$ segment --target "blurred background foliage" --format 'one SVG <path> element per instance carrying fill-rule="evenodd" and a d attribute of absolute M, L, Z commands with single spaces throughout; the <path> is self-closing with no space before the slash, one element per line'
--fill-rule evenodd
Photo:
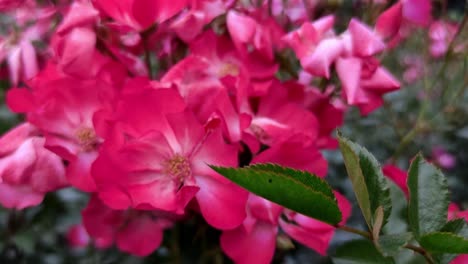
<path fill-rule="evenodd" d="M 393 162 L 406 171 L 410 161 L 419 151 L 426 157 L 431 158 L 434 147 L 440 146 L 455 157 L 456 163 L 454 167 L 444 172 L 448 178 L 453 201 L 464 209 L 468 209 L 468 116 L 468 51 L 455 55 L 449 53 L 446 58 L 434 59 L 428 55 L 428 38 L 426 30 L 419 30 L 396 48 L 384 54 L 382 64 L 402 81 L 402 89 L 385 96 L 385 106 L 363 118 L 355 108 L 347 112 L 342 130 L 343 134 L 369 149 L 382 164 Z M 99 250 L 92 247 L 77 249 L 69 246 L 65 235 L 71 226 L 80 222 L 80 210 L 86 206 L 88 196 L 73 189 L 64 189 L 48 195 L 40 206 L 22 211 L 8 211 L 0 207 L 0 263 L 154 263 L 230 263 L 219 248 L 219 232 L 209 227 L 202 218 L 196 216 L 170 230 L 166 231 L 163 246 L 150 256 L 142 259 L 120 252 L 116 249 Z M 324 2 L 317 14 L 336 14 L 338 21 L 337 31 L 345 29 L 350 17 L 357 16 L 371 24 L 374 18 L 366 11 L 367 5 L 361 1 L 336 0 Z M 274 263 L 331 263 L 331 259 L 318 254 L 280 235 L 278 242 L 278 248 Z M 347 177 L 341 154 L 336 150 L 323 153 L 330 164 L 327 180 L 332 186 L 345 195 L 356 205 L 350 182 Z M 433 16 L 460 22 L 468 4 L 463 0 L 450 0 L 445 7 L 442 1 L 434 1 Z M 393 210 L 387 229 L 397 232 L 406 228 L 402 219 L 406 213 L 406 200 L 402 192 L 392 185 L 392 197 L 400 203 Z M 0 132 L 3 133 L 21 121 L 22 117 L 13 114 L 1 102 L 0 107 Z M 408 83 L 403 77 L 409 66 L 405 62 L 405 57 L 421 60 L 423 75 Z M 351 234 L 337 231 L 329 251 L 332 255 L 335 247 L 344 241 L 356 237 Z M 403 252 L 398 259 L 398 263 L 424 263 L 424 260 L 410 252 Z M 365 225 L 357 207 L 349 221 L 350 226 L 364 229 Z M 5 101 L 5 93 L 9 86 L 8 80 L 0 80 L 0 102 Z M 457 39 L 468 40 L 468 28 L 464 28 Z"/>

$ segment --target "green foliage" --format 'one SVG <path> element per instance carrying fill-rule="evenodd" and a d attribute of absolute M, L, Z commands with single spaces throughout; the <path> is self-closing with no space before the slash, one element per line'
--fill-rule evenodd
<path fill-rule="evenodd" d="M 393 256 L 397 255 L 404 245 L 406 245 L 412 238 L 412 233 L 408 232 L 405 233 L 384 235 L 380 236 L 376 244 L 377 249 L 385 256 Z"/>
<path fill-rule="evenodd" d="M 255 194 L 300 213 L 325 222 L 331 224 L 338 224 L 341 220 L 341 214 L 331 188 L 323 179 L 304 171 L 300 171 L 282 167 L 278 165 L 270 164 L 258 164 L 242 168 L 230 168 L 211 166 L 214 170 L 246 189 Z"/>
<path fill-rule="evenodd" d="M 422 236 L 419 240 L 421 246 L 430 252 L 437 253 L 444 253 L 467 254 L 468 252 L 468 238 L 466 237 L 459 236 L 455 234 L 448 232 L 436 232 L 430 233 Z"/>
<path fill-rule="evenodd" d="M 409 204 L 409 211 L 408 211 L 410 227 L 417 240 L 421 236 L 429 233 L 439 231 L 446 223 L 449 201 L 449 197 L 447 181 L 443 174 L 431 164 L 424 160 L 421 155 L 417 155 L 411 164 L 408 175 L 408 186 L 410 195 Z"/>
<path fill-rule="evenodd" d="M 337 249 L 332 259 L 335 264 L 391 264 L 395 263 L 392 258 L 384 257 L 376 248 L 371 241 L 367 240 L 354 240 L 344 244 Z"/>
<path fill-rule="evenodd" d="M 390 190 L 387 181 L 383 175 L 379 164 L 375 157 L 364 148 L 344 137 L 339 135 L 340 148 L 344 158 L 345 165 L 352 183 L 357 200 L 369 227 L 372 229 L 375 223 L 376 219 L 371 216 L 376 215 L 376 211 L 379 207 L 383 207 L 383 218 L 379 228 L 385 225 L 391 212 L 392 205 L 391 203 Z"/>

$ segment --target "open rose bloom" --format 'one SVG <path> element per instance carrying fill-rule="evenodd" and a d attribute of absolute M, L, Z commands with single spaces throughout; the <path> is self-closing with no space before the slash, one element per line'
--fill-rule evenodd
<path fill-rule="evenodd" d="M 363 117 L 372 114 L 385 104 L 385 95 L 400 89 L 399 76 L 386 69 L 384 57 L 418 27 L 430 27 L 430 54 L 437 58 L 450 51 L 450 41 L 455 37 L 457 25 L 442 21 L 432 22 L 430 1 L 401 0 L 391 5 L 383 1 L 374 1 L 381 11 L 370 25 L 356 17 L 345 21 L 316 1 L 146 0 L 0 1 L 0 19 L 7 18 L 12 22 L 0 30 L 0 77 L 10 84 L 4 98 L 10 110 L 21 116 L 22 123 L 0 137 L 0 206 L 16 211 L 40 205 L 45 197 L 60 189 L 67 188 L 86 197 L 87 205 L 81 208 L 81 219 L 68 224 L 69 230 L 64 232 L 70 246 L 78 250 L 117 248 L 123 252 L 142 257 L 167 251 L 170 237 L 180 236 L 180 227 L 200 224 L 200 233 L 208 228 L 216 233 L 217 247 L 214 254 L 222 253 L 236 263 L 267 264 L 274 260 L 278 237 L 309 248 L 321 255 L 327 255 L 336 229 L 345 224 L 351 214 L 351 204 L 341 191 L 334 191 L 343 220 L 334 226 L 303 215 L 250 193 L 211 169 L 209 165 L 238 168 L 258 163 L 273 163 L 308 172 L 324 179 L 328 174 L 329 165 L 322 152 L 338 148 L 335 130 L 343 125 L 346 112 L 357 108 Z M 404 177 L 396 167 L 388 166 L 383 171 L 407 193 Z M 456 164 L 440 151 L 434 154 L 441 166 L 452 167 Z M 199 233 L 190 239 L 195 244 L 207 239 Z"/>

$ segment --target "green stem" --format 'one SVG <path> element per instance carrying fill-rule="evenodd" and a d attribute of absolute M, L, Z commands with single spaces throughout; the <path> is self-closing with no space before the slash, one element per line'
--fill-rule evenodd
<path fill-rule="evenodd" d="M 410 250 L 411 250 L 423 256 L 429 264 L 435 264 L 435 263 L 430 254 L 423 248 L 414 245 L 408 244 L 403 247 Z M 344 226 L 335 226 L 336 228 L 344 231 L 350 233 L 356 234 L 373 241 L 372 234 L 369 232 L 353 228 L 354 227 Z"/>
<path fill-rule="evenodd" d="M 355 234 L 359 235 L 368 239 L 371 239 L 371 234 L 369 232 L 357 229 L 347 226 L 337 226 L 337 228 L 346 232 Z"/>
<path fill-rule="evenodd" d="M 417 253 L 418 253 L 424 257 L 426 259 L 427 263 L 431 264 L 435 264 L 435 263 L 431 256 L 427 251 L 420 247 L 409 244 L 408 244 L 403 247 L 412 250 Z"/>

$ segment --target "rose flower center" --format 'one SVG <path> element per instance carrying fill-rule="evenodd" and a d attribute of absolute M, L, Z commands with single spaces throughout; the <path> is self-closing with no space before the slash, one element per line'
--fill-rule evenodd
<path fill-rule="evenodd" d="M 84 151 L 91 151 L 95 149 L 97 142 L 97 138 L 95 133 L 93 129 L 85 127 L 80 129 L 76 132 L 76 136 L 80 145 Z"/>
<path fill-rule="evenodd" d="M 177 154 L 167 161 L 165 168 L 166 168 L 166 172 L 171 175 L 174 179 L 179 181 L 182 182 L 191 175 L 191 169 L 189 161 L 184 157 L 180 155 Z"/>

